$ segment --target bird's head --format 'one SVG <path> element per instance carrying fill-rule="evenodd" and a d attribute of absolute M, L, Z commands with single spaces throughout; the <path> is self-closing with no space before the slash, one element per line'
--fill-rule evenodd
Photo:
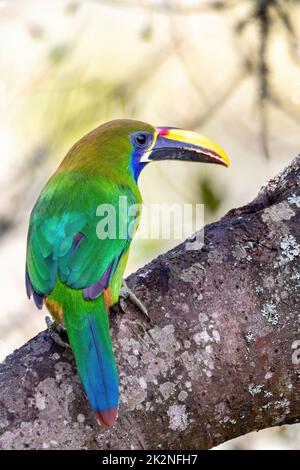
<path fill-rule="evenodd" d="M 221 164 L 227 167 L 229 164 L 229 159 L 225 152 L 211 140 L 197 133 L 176 128 L 168 127 L 159 127 L 148 129 L 145 125 L 142 129 L 136 130 L 130 134 L 130 138 L 132 146 L 131 161 L 132 169 L 136 181 L 144 166 L 153 161 L 174 160 L 196 162 Z"/>
<path fill-rule="evenodd" d="M 176 128 L 166 127 L 155 127 L 140 121 L 120 119 L 109 122 L 100 126 L 79 140 L 72 148 L 62 164 L 64 166 L 83 169 L 94 172 L 106 170 L 113 173 L 116 171 L 131 174 L 137 182 L 142 169 L 151 162 L 166 160 L 174 160 L 195 162 L 212 163 L 229 166 L 229 159 L 225 152 L 211 140 L 197 133 Z"/>

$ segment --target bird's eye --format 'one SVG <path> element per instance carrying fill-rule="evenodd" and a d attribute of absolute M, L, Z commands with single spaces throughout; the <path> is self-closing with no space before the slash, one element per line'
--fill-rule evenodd
<path fill-rule="evenodd" d="M 135 142 L 138 146 L 143 147 L 148 143 L 148 135 L 144 133 L 139 133 L 135 135 Z"/>

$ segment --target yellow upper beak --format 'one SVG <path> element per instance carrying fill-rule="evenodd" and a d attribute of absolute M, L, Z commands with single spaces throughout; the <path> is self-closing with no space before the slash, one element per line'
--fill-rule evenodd
<path fill-rule="evenodd" d="M 142 162 L 164 160 L 176 160 L 200 162 L 214 163 L 223 165 L 228 167 L 230 162 L 226 153 L 219 146 L 209 139 L 195 132 L 172 128 L 158 127 L 155 131 L 153 142 L 149 149 L 146 151 L 141 160 Z"/>

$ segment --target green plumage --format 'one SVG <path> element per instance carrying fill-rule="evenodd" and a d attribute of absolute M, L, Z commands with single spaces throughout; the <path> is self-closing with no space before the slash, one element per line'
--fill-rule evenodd
<path fill-rule="evenodd" d="M 120 213 L 119 204 L 119 196 L 126 197 L 128 206 L 141 202 L 141 197 L 132 171 L 131 158 L 133 149 L 128 138 L 129 132 L 145 128 L 145 124 L 132 121 L 115 121 L 97 129 L 83 138 L 71 149 L 58 169 L 44 188 L 31 214 L 28 237 L 27 256 L 27 265 L 29 289 L 33 291 L 35 298 L 43 297 L 48 308 L 56 319 L 65 323 L 80 375 L 93 409 L 100 415 L 100 421 L 104 424 L 110 424 L 114 421 L 118 404 L 117 373 L 110 340 L 107 308 L 118 300 L 124 271 L 129 251 L 130 237 L 120 239 L 120 231 L 126 232 L 132 220 Z M 99 239 L 97 232 L 97 226 L 100 220 L 97 211 L 98 205 L 108 204 L 114 208 L 117 224 L 115 238 Z M 102 279 L 106 284 L 96 299 L 88 299 L 84 296 L 85 290 Z M 139 213 L 134 221 L 138 224 Z M 151 125 L 147 130 L 152 131 Z"/>

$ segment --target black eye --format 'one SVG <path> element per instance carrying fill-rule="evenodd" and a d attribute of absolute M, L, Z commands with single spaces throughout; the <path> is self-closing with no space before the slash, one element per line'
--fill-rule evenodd
<path fill-rule="evenodd" d="M 148 143 L 148 140 L 149 136 L 147 134 L 143 133 L 139 133 L 135 135 L 135 142 L 138 146 L 143 147 Z"/>

